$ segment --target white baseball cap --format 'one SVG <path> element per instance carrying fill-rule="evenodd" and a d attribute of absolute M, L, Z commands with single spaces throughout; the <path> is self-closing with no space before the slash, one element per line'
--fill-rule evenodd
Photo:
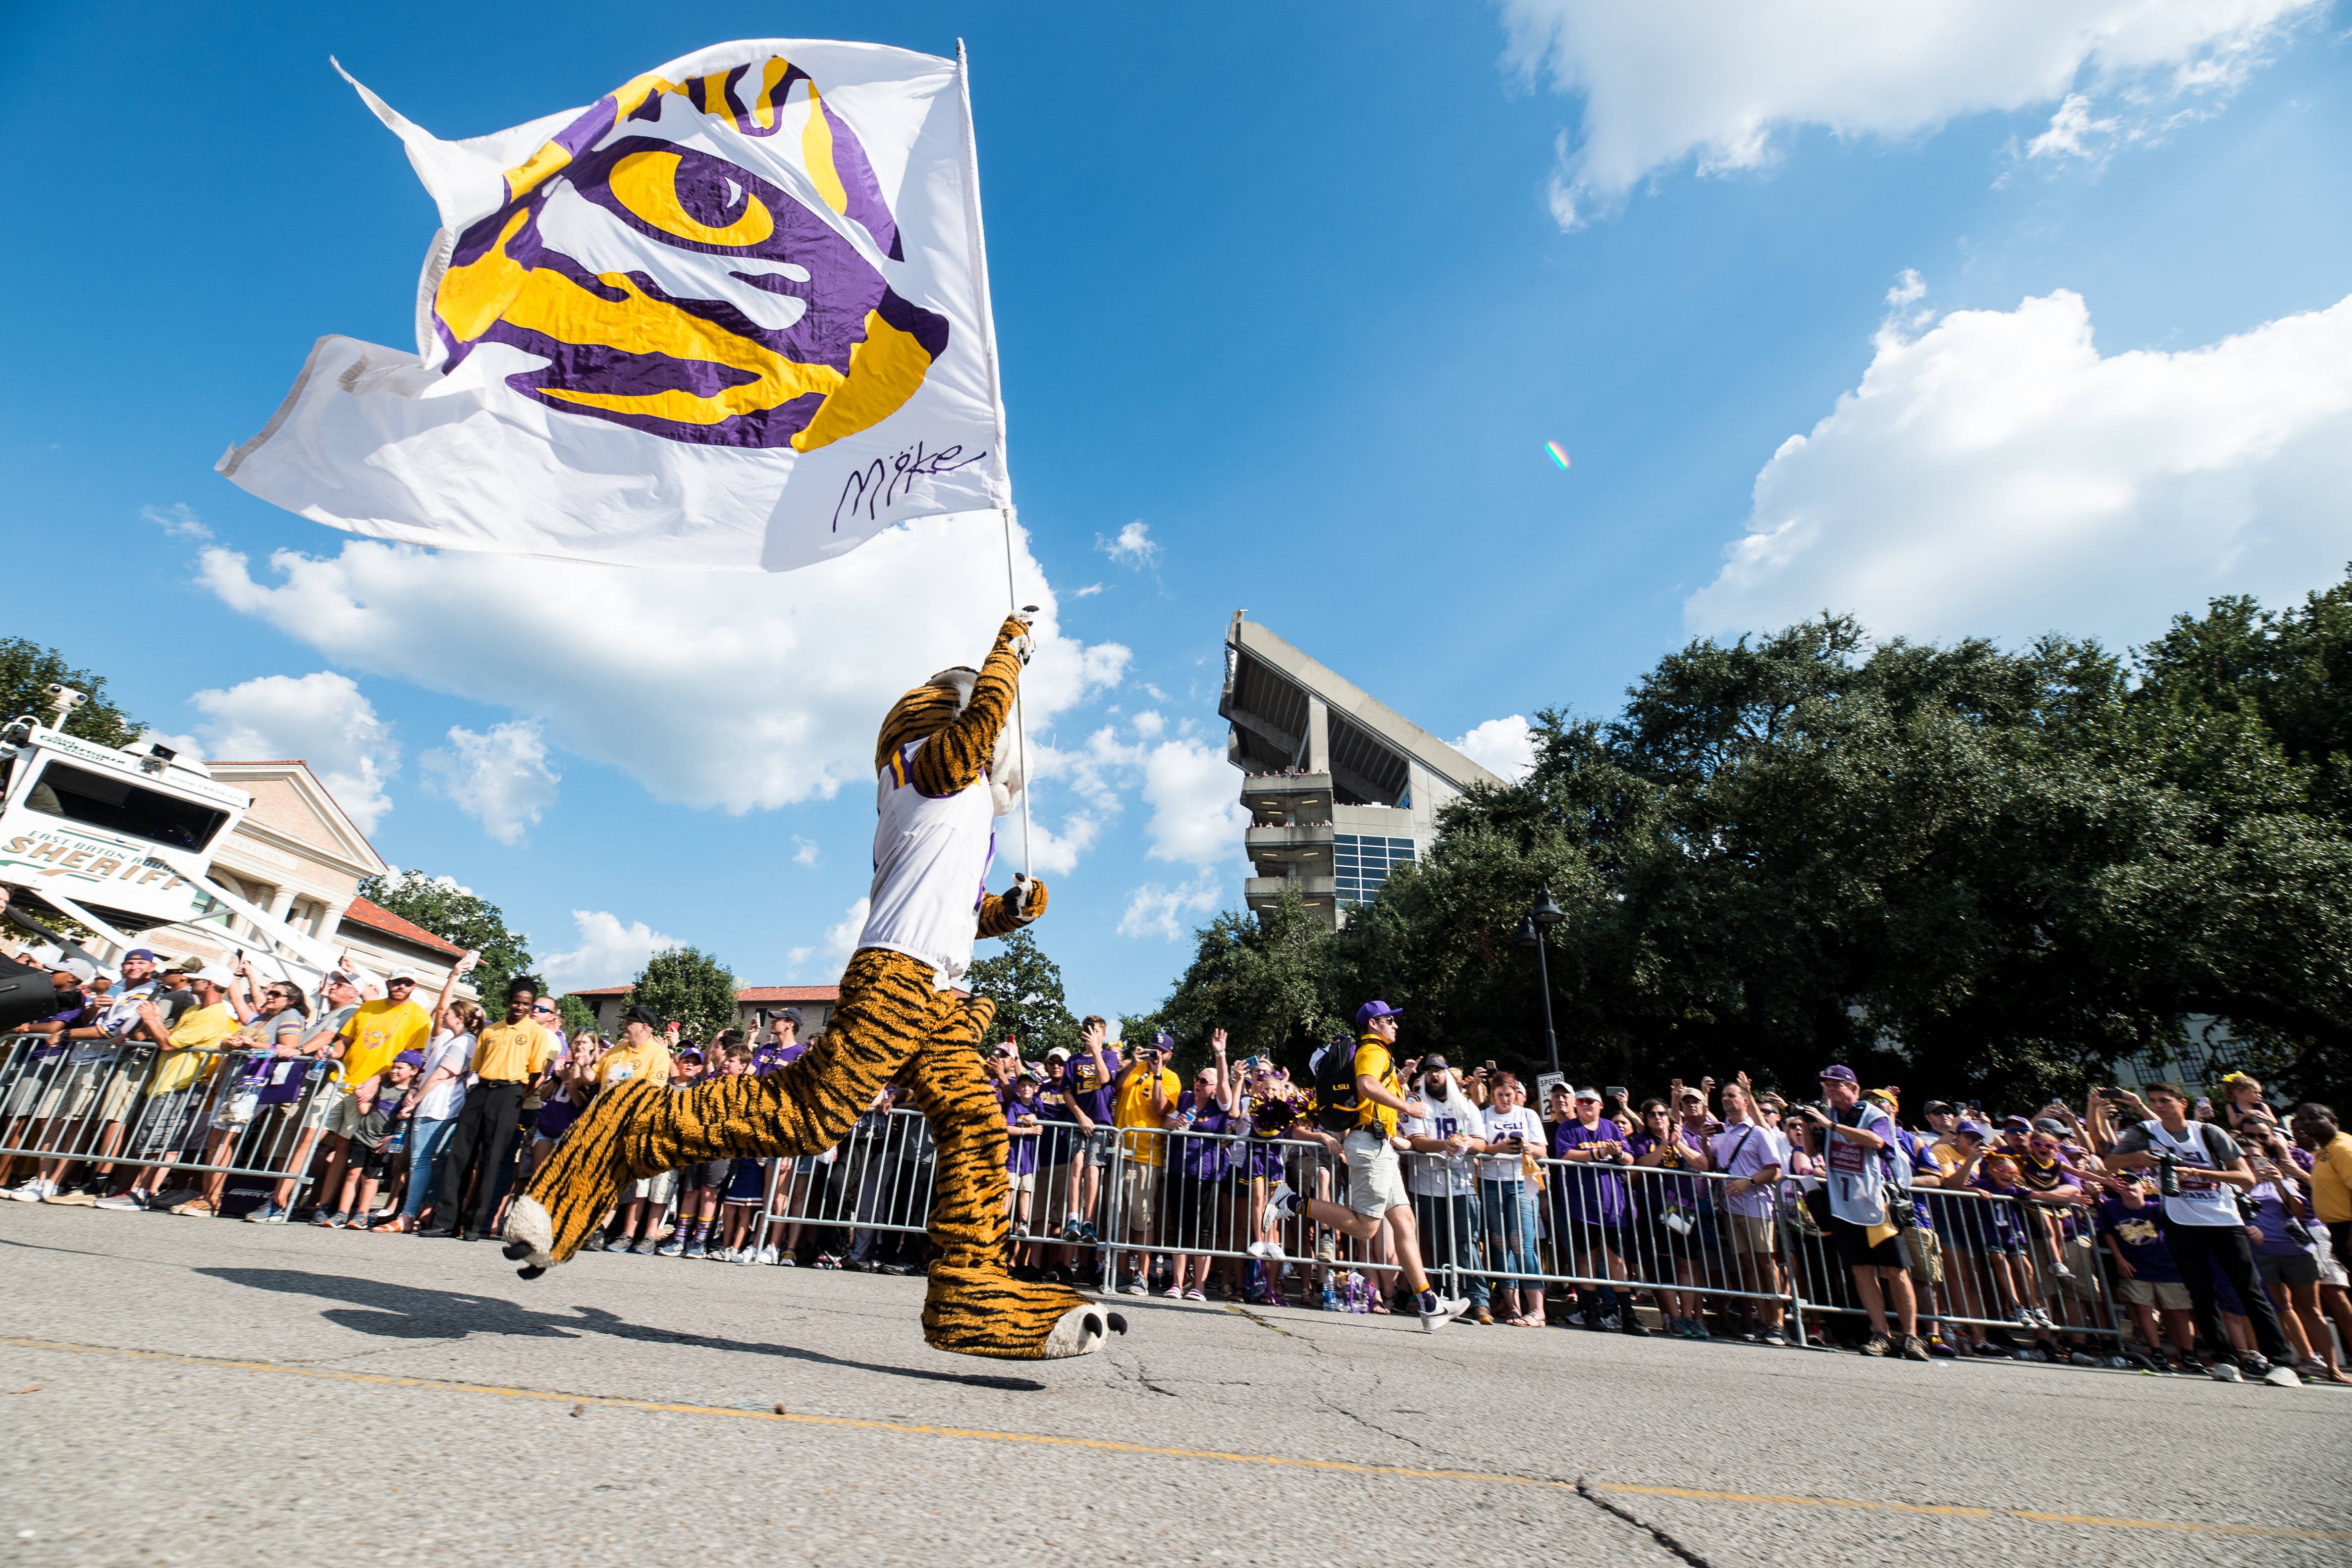
<path fill-rule="evenodd" d="M 234 983 L 235 976 L 226 967 L 215 962 L 206 964 L 192 973 L 192 978 L 207 981 L 225 989 Z"/>

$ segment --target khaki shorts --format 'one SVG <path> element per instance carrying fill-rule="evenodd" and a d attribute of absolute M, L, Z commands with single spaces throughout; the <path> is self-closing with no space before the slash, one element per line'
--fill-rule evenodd
<path fill-rule="evenodd" d="M 1008 1173 L 1009 1186 L 1013 1193 L 1032 1194 L 1035 1191 L 1036 1176 L 1034 1172 L 1023 1173 Z"/>
<path fill-rule="evenodd" d="M 624 1201 L 649 1201 L 656 1205 L 667 1205 L 672 1194 L 677 1172 L 664 1172 L 631 1182 L 623 1190 L 619 1196 Z"/>
<path fill-rule="evenodd" d="M 1358 1214 L 1379 1219 L 1393 1207 L 1411 1205 L 1402 1178 L 1397 1151 L 1381 1134 L 1360 1128 L 1348 1133 L 1342 1145 L 1349 1176 L 1348 1206 Z"/>
<path fill-rule="evenodd" d="M 1150 1228 L 1155 1216 L 1156 1201 L 1163 1174 L 1163 1167 L 1145 1165 L 1129 1165 L 1122 1167 L 1120 1197 L 1125 1221 L 1129 1232 Z"/>
<path fill-rule="evenodd" d="M 2150 1306 L 2168 1311 L 2192 1310 L 2192 1298 L 2185 1284 L 2176 1281 L 2150 1281 L 2136 1278 L 2117 1281 L 2116 1294 L 2121 1301 L 2131 1305 Z"/>
<path fill-rule="evenodd" d="M 104 1088 L 97 1118 L 103 1123 L 119 1123 L 126 1120 L 139 1091 L 139 1075 L 131 1071 L 117 1074 Z"/>
<path fill-rule="evenodd" d="M 348 1136 L 356 1130 L 361 1116 L 351 1091 L 338 1083 L 320 1086 L 312 1101 L 303 1125 L 320 1131 L 330 1136 Z"/>
<path fill-rule="evenodd" d="M 1751 1216 L 1734 1213 L 1724 1217 L 1732 1248 L 1739 1253 L 1771 1254 L 1776 1251 L 1776 1235 L 1774 1220 L 1770 1216 Z"/>
<path fill-rule="evenodd" d="M 37 1113 L 43 1118 L 70 1121 L 89 1117 L 99 1103 L 100 1086 L 110 1071 L 110 1063 L 103 1061 L 72 1066 L 50 1089 Z"/>

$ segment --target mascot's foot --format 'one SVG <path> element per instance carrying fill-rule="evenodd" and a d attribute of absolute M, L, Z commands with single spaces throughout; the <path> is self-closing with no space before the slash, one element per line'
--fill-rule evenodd
<path fill-rule="evenodd" d="M 551 1254 L 553 1244 L 552 1220 L 541 1204 L 529 1196 L 518 1195 L 510 1204 L 500 1234 L 507 1243 L 502 1252 L 509 1260 L 526 1264 L 517 1271 L 521 1279 L 537 1279 L 558 1260 Z"/>
<path fill-rule="evenodd" d="M 927 1343 L 942 1351 L 1003 1359 L 1061 1358 L 1087 1354 L 1101 1347 L 1109 1333 L 1124 1333 L 1126 1320 L 1065 1287 L 1016 1281 L 1001 1267 L 954 1268 L 942 1260 L 933 1263 L 922 1319 Z"/>

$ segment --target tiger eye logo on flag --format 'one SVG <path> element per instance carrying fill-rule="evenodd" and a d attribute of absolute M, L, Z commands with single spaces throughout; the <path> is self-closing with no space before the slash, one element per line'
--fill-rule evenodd
<path fill-rule="evenodd" d="M 500 343 L 546 360 L 545 367 L 508 374 L 508 386 L 561 413 L 614 422 L 675 441 L 811 451 L 874 425 L 908 402 L 948 344 L 949 320 L 895 294 L 870 256 L 904 259 L 898 229 L 863 145 L 807 71 L 779 57 L 675 82 L 649 73 L 604 98 L 506 174 L 507 202 L 458 235 L 432 301 L 432 319 L 452 371 L 483 343 Z"/>
<path fill-rule="evenodd" d="M 677 570 L 787 570 L 836 558 L 902 522 L 1006 507 L 1010 497 L 967 86 L 961 62 L 876 44 L 819 39 L 751 39 L 715 44 L 655 68 L 594 100 L 463 140 L 436 137 L 353 80 L 366 107 L 400 139 L 439 216 L 413 298 L 415 351 L 336 334 L 319 336 L 278 412 L 215 466 L 247 492 L 321 523 L 405 544 Z"/>

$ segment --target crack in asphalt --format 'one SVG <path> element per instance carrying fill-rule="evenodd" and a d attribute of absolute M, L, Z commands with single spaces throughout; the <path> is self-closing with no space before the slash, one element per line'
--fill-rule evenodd
<path fill-rule="evenodd" d="M 1706 1558 L 1685 1545 L 1670 1533 L 1645 1521 L 1631 1511 L 1606 1500 L 1590 1487 L 1585 1477 L 1580 1475 L 1572 1482 L 1576 1494 L 1586 1501 L 1622 1522 L 1649 1535 L 1660 1546 L 1694 1568 L 1712 1568 Z"/>

